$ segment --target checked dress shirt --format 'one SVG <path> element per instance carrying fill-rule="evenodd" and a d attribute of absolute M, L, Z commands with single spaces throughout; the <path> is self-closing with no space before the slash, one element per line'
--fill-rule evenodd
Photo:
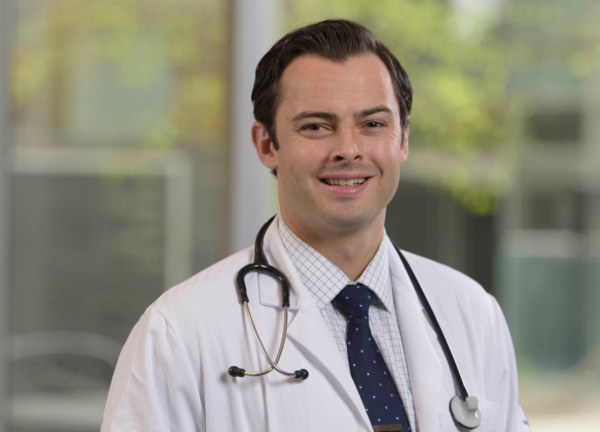
<path fill-rule="evenodd" d="M 359 278 L 351 282 L 343 272 L 310 246 L 297 237 L 280 218 L 279 232 L 286 250 L 302 281 L 312 295 L 329 330 L 337 343 L 339 351 L 348 367 L 347 338 L 347 327 L 348 319 L 345 311 L 332 300 L 349 284 L 359 283 L 369 287 L 375 294 L 369 310 L 369 318 L 371 330 L 403 402 L 412 431 L 418 431 L 413 400 L 404 351 L 391 285 L 387 243 L 383 239 L 374 257 Z"/>

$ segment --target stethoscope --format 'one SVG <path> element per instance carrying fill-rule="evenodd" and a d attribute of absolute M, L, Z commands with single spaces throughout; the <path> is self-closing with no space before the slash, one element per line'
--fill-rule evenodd
<path fill-rule="evenodd" d="M 309 374 L 306 369 L 300 369 L 293 372 L 286 372 L 277 366 L 280 359 L 285 342 L 287 333 L 289 298 L 289 282 L 283 273 L 276 268 L 268 264 L 263 248 L 263 241 L 265 233 L 275 217 L 274 215 L 262 226 L 257 235 L 254 250 L 254 262 L 243 267 L 237 274 L 236 281 L 242 303 L 244 307 L 254 335 L 263 354 L 270 366 L 269 368 L 261 372 L 250 373 L 236 366 L 229 367 L 228 374 L 233 377 L 256 376 L 262 376 L 275 370 L 286 376 L 293 377 L 300 380 L 308 379 Z M 279 280 L 282 291 L 284 315 L 283 331 L 277 355 L 274 361 L 270 357 L 259 336 L 252 318 L 248 304 L 249 302 L 245 282 L 245 276 L 251 272 L 257 272 L 267 274 Z M 443 351 L 447 359 L 458 394 L 451 399 L 449 406 L 452 417 L 458 425 L 468 429 L 475 429 L 481 424 L 481 414 L 478 408 L 478 398 L 469 395 L 444 335 L 432 309 L 415 275 L 406 259 L 397 246 L 393 244 L 395 249 L 402 260 L 420 301 L 428 315 L 435 331 Z"/>

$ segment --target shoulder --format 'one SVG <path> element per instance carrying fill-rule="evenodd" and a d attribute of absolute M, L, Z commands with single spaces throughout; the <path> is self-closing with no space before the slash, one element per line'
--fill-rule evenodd
<path fill-rule="evenodd" d="M 235 285 L 235 280 L 237 273 L 242 267 L 251 262 L 253 254 L 253 248 L 249 247 L 218 262 L 178 285 L 169 289 L 154 302 L 148 309 L 158 311 L 173 327 L 175 322 L 179 323 L 178 327 L 187 322 L 202 320 L 202 316 L 211 316 L 215 311 L 238 303 L 238 295 Z"/>
<path fill-rule="evenodd" d="M 428 258 L 408 252 L 402 251 L 405 256 L 416 273 L 427 273 L 431 278 L 435 278 L 445 282 L 446 289 L 457 290 L 464 294 L 477 296 L 486 293 L 485 289 L 475 280 L 461 272 L 451 267 Z"/>
<path fill-rule="evenodd" d="M 448 266 L 435 261 L 406 251 L 402 251 L 426 294 L 430 302 L 445 305 L 449 305 L 454 304 L 471 309 L 491 311 L 497 307 L 496 301 L 479 283 L 468 276 Z"/>
<path fill-rule="evenodd" d="M 460 335 L 471 335 L 472 340 L 478 340 L 478 347 L 487 347 L 494 346 L 501 341 L 512 344 L 503 313 L 496 299 L 490 294 L 476 281 L 464 274 L 450 267 L 427 258 L 402 251 L 414 272 L 438 320 L 443 327 L 450 330 L 446 336 L 456 343 Z M 465 342 L 465 346 L 470 345 Z"/>

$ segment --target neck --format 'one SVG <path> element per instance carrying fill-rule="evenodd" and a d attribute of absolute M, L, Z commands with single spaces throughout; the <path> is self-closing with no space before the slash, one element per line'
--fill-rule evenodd
<path fill-rule="evenodd" d="M 282 217 L 286 225 L 293 233 L 335 265 L 352 281 L 356 281 L 366 268 L 375 255 L 381 243 L 384 232 L 385 210 L 373 222 L 358 229 L 346 230 L 342 229 L 338 230 L 307 229 L 292 218 L 288 218 L 282 213 Z"/>

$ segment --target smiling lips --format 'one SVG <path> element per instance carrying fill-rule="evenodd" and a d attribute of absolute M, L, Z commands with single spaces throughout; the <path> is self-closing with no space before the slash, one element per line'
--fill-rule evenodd
<path fill-rule="evenodd" d="M 360 185 L 364 183 L 366 179 L 365 177 L 361 177 L 359 178 L 344 179 L 338 178 L 328 178 L 322 179 L 323 182 L 329 185 L 344 186 L 349 186 Z"/>

